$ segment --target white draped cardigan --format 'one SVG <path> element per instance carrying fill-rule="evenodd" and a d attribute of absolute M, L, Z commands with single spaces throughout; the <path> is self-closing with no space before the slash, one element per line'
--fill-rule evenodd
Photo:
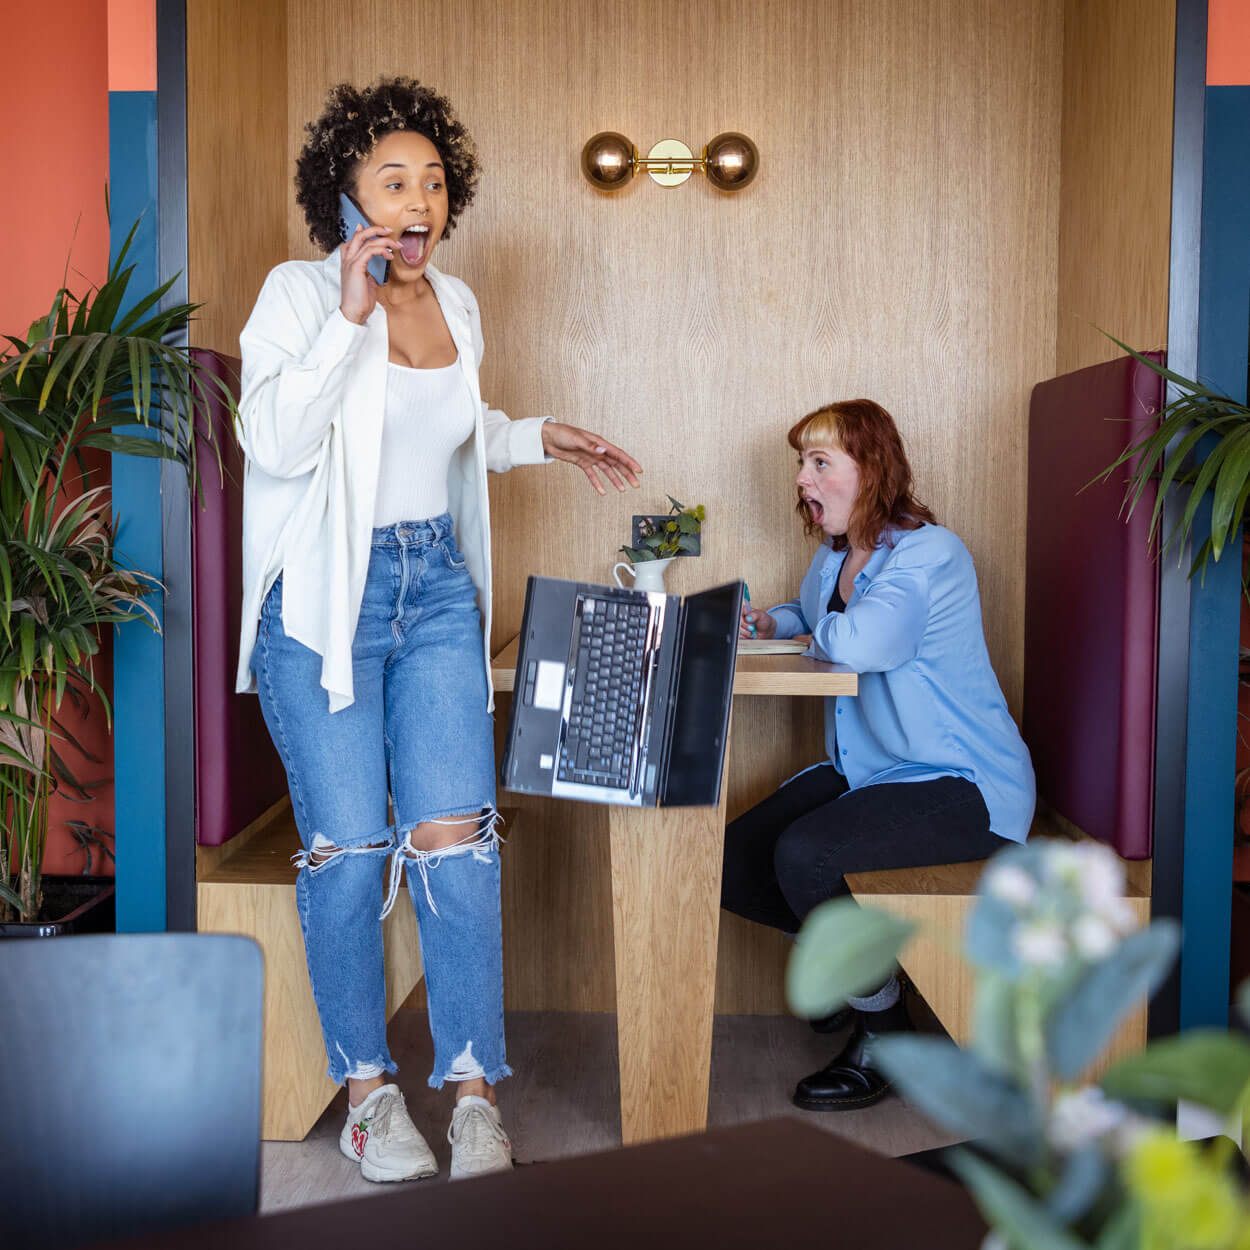
<path fill-rule="evenodd" d="M 353 703 L 352 645 L 368 569 L 379 464 L 389 346 L 386 313 L 380 301 L 362 327 L 341 315 L 340 257 L 337 251 L 322 262 L 289 261 L 270 271 L 241 337 L 242 387 L 237 435 L 245 455 L 243 542 L 243 608 L 236 691 L 255 691 L 251 662 L 261 607 L 278 574 L 283 574 L 283 625 L 287 634 L 322 656 L 321 682 L 333 713 Z M 466 284 L 428 265 L 426 273 L 457 349 L 459 367 L 477 413 L 474 434 L 454 454 L 449 472 L 449 504 L 459 544 L 478 592 L 490 706 L 491 554 L 487 471 L 503 472 L 517 465 L 547 462 L 541 439 L 542 418 L 513 421 L 481 400 L 478 373 L 484 345 L 476 300 Z"/>

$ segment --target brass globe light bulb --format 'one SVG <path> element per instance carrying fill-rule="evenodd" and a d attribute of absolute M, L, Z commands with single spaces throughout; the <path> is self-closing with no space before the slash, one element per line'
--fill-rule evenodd
<path fill-rule="evenodd" d="M 588 182 L 598 190 L 610 192 L 621 189 L 631 180 L 635 172 L 636 152 L 631 141 L 618 132 L 600 132 L 588 140 L 582 149 L 581 160 L 581 169 Z"/>
<path fill-rule="evenodd" d="M 714 137 L 706 146 L 703 153 L 707 178 L 718 189 L 726 191 L 738 191 L 747 186 L 754 178 L 758 171 L 759 157 L 758 149 L 752 140 L 743 134 L 736 132 L 725 132 Z"/>

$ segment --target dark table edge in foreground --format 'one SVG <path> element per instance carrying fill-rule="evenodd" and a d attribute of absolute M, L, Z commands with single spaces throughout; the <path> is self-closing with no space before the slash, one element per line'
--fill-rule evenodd
<path fill-rule="evenodd" d="M 796 1118 L 782 1118 L 525 1167 L 512 1173 L 453 1184 L 379 1186 L 380 1194 L 107 1243 L 115 1250 L 197 1250 L 225 1246 L 238 1250 L 262 1247 L 339 1248 L 366 1227 L 373 1244 L 409 1245 L 447 1235 L 464 1248 L 500 1244 L 584 1250 L 589 1242 L 601 1250 L 663 1245 L 736 1247 L 802 1244 L 798 1239 L 836 1239 L 859 1250 L 888 1250 L 922 1244 L 926 1250 L 976 1250 L 987 1228 L 964 1190 L 930 1172 L 872 1152 Z"/>

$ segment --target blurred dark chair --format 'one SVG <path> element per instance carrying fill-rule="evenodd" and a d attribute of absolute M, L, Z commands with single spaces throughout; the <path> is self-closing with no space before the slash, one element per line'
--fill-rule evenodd
<path fill-rule="evenodd" d="M 193 934 L 134 934 L 0 942 L 0 1177 L 0 1241 L 9 1250 L 31 1247 L 72 1247 L 100 1240 L 253 1213 L 258 1205 L 263 970 L 260 949 L 247 937 Z"/>

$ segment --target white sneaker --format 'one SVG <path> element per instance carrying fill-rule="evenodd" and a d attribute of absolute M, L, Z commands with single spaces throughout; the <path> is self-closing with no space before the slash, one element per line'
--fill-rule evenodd
<path fill-rule="evenodd" d="M 454 1180 L 512 1169 L 511 1143 L 503 1127 L 498 1109 L 483 1097 L 468 1095 L 457 1101 L 447 1138 L 452 1146 L 452 1157 L 449 1178 Z"/>
<path fill-rule="evenodd" d="M 341 1151 L 347 1158 L 360 1162 L 362 1177 L 374 1182 L 401 1181 L 437 1175 L 438 1167 L 434 1154 L 409 1117 L 403 1096 L 395 1084 L 387 1084 L 371 1092 L 357 1108 L 349 1104 L 347 1120 L 339 1141 Z"/>

